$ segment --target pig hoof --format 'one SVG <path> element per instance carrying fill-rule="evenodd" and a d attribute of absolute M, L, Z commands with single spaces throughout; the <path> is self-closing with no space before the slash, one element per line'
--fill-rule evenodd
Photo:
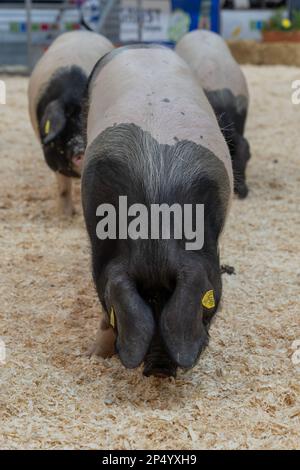
<path fill-rule="evenodd" d="M 247 197 L 248 193 L 248 188 L 246 184 L 241 184 L 235 187 L 235 192 L 241 200 Z"/>

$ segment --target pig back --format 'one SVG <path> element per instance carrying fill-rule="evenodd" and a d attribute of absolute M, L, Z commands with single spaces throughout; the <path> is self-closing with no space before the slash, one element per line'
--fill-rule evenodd
<path fill-rule="evenodd" d="M 220 130 L 214 113 L 202 89 L 184 61 L 172 51 L 164 47 L 146 46 L 137 46 L 117 49 L 103 59 L 96 65 L 89 84 L 89 108 L 87 126 L 87 142 L 88 148 L 97 137 L 107 129 L 122 124 L 134 124 L 149 134 L 160 144 L 174 145 L 179 141 L 189 141 L 200 145 L 211 151 L 224 165 L 231 188 L 232 186 L 232 170 L 229 151 Z M 95 152 L 89 152 L 87 147 L 84 165 L 88 165 L 90 158 L 94 158 Z"/>
<path fill-rule="evenodd" d="M 206 91 L 213 91 L 227 89 L 231 91 L 235 97 L 242 96 L 248 100 L 248 92 L 246 80 L 240 67 L 233 57 L 226 43 L 218 34 L 208 31 L 200 30 L 196 30 L 185 35 L 176 45 L 176 53 L 188 64 L 195 74 L 201 85 Z"/>

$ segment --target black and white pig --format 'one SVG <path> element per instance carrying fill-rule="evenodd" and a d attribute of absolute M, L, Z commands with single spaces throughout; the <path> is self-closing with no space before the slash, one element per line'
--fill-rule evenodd
<path fill-rule="evenodd" d="M 234 178 L 234 190 L 240 198 L 245 198 L 248 193 L 245 174 L 247 162 L 251 156 L 248 142 L 244 136 L 244 132 L 249 100 L 247 84 L 243 73 L 240 67 L 233 57 L 226 43 L 218 34 L 203 30 L 196 30 L 186 34 L 176 45 L 176 52 L 184 59 L 194 72 L 217 116 L 221 129 L 229 147 L 232 159 Z"/>
<path fill-rule="evenodd" d="M 233 192 L 232 166 L 229 151 L 209 102 L 186 63 L 172 51 L 161 46 L 134 45 L 116 49 L 97 63 L 91 75 L 88 88 L 87 141 L 82 178 L 82 199 L 85 221 L 91 244 L 93 276 L 98 295 L 104 311 L 93 352 L 106 357 L 116 351 L 125 367 L 134 368 L 144 362 L 144 374 L 162 376 L 175 375 L 177 367 L 188 368 L 194 366 L 208 341 L 208 328 L 221 300 L 221 280 L 218 245 L 218 240 L 224 225 Z M 124 235 L 100 240 L 96 232 L 99 219 L 97 210 L 104 204 L 111 204 L 120 216 L 118 201 L 120 196 L 127 196 L 128 207 L 140 202 L 151 211 L 152 204 L 176 204 L 205 205 L 204 244 L 202 250 L 185 250 L 185 239 L 155 239 L 147 238 L 133 239 Z"/>
<path fill-rule="evenodd" d="M 54 41 L 36 65 L 31 75 L 28 88 L 29 112 L 33 128 L 41 143 L 45 159 L 49 167 L 56 173 L 59 193 L 60 210 L 66 215 L 73 215 L 73 208 L 71 190 L 71 177 L 79 177 L 81 173 L 82 158 L 84 153 L 84 147 L 81 115 L 82 107 L 82 101 L 87 83 L 88 77 L 98 59 L 113 49 L 112 43 L 104 37 L 95 33 L 83 31 L 75 31 L 62 34 Z"/>

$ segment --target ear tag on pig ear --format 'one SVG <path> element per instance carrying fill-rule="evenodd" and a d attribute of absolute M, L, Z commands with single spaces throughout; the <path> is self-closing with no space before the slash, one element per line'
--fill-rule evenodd
<path fill-rule="evenodd" d="M 110 326 L 111 324 L 112 328 L 115 328 L 115 323 L 116 325 L 115 318 L 115 314 L 114 309 L 115 308 L 111 307 L 110 316 Z"/>
<path fill-rule="evenodd" d="M 208 290 L 204 295 L 202 299 L 202 304 L 205 308 L 210 309 L 215 307 L 215 303 L 214 294 L 213 290 Z"/>
<path fill-rule="evenodd" d="M 49 118 L 46 122 L 44 130 L 46 135 L 48 135 L 50 130 L 50 121 Z"/>

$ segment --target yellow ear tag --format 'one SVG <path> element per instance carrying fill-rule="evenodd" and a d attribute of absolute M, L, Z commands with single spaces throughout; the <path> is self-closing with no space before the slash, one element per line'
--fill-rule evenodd
<path fill-rule="evenodd" d="M 114 329 L 115 327 L 115 316 L 114 309 L 115 308 L 111 307 L 110 316 L 110 324 Z"/>
<path fill-rule="evenodd" d="M 208 290 L 204 295 L 202 299 L 202 304 L 205 308 L 210 309 L 215 307 L 215 303 L 214 294 L 213 290 Z"/>
<path fill-rule="evenodd" d="M 50 130 L 50 120 L 47 120 L 45 125 L 45 129 L 44 130 L 46 135 L 48 135 Z"/>

